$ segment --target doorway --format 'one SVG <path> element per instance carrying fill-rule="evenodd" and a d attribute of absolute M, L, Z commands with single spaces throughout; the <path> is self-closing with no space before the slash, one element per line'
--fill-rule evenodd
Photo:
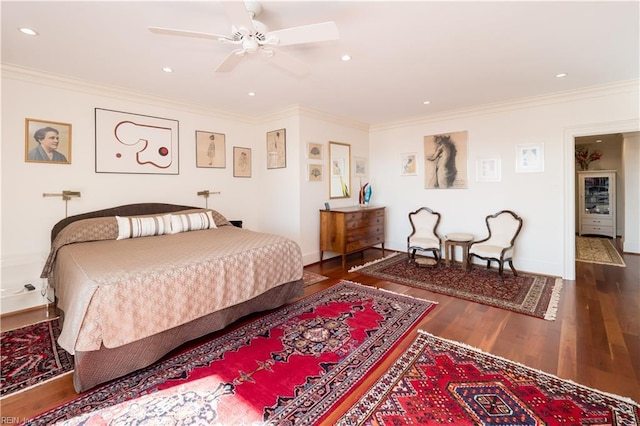
<path fill-rule="evenodd" d="M 570 280 L 575 280 L 575 267 L 576 205 L 576 170 L 575 153 L 576 139 L 583 137 L 595 137 L 599 135 L 608 135 L 621 134 L 626 138 L 631 135 L 634 156 L 637 156 L 640 148 L 640 143 L 637 136 L 640 131 L 640 120 L 634 119 L 617 122 L 596 124 L 565 129 L 564 148 L 565 162 L 564 175 L 564 203 L 564 210 L 565 214 L 564 223 L 564 269 L 563 278 Z M 625 170 L 624 165 L 628 162 L 627 153 L 623 153 L 621 168 L 626 187 L 625 194 L 630 194 L 630 189 L 634 189 L 637 195 L 640 191 L 640 179 L 637 172 L 629 180 L 629 170 Z M 638 221 L 639 213 L 636 206 L 634 214 L 625 214 L 624 231 L 626 235 L 630 229 L 630 223 L 625 221 L 629 220 Z M 638 200 L 630 200 L 625 196 L 625 204 L 638 205 Z M 634 222 L 631 227 L 634 231 L 634 235 L 638 224 Z"/>

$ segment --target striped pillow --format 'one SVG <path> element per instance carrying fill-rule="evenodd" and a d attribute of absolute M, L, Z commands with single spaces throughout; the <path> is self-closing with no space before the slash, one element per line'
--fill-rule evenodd
<path fill-rule="evenodd" d="M 171 214 L 171 233 L 176 233 L 206 229 L 217 228 L 211 211 L 206 211 L 206 212 L 183 214 Z"/>
<path fill-rule="evenodd" d="M 118 227 L 118 235 L 117 240 L 132 238 L 170 234 L 171 232 L 171 215 L 169 214 L 147 217 L 122 217 L 116 216 Z"/>

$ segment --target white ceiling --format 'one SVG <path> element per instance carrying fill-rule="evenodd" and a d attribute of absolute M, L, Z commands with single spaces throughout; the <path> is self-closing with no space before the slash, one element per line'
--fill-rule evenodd
<path fill-rule="evenodd" d="M 432 1 L 390 2 L 372 1 L 262 1 L 263 11 L 257 18 L 273 30 L 328 21 L 337 22 L 340 40 L 278 48 L 311 65 L 311 74 L 302 78 L 291 76 L 258 56 L 247 57 L 230 73 L 214 73 L 214 69 L 235 46 L 209 40 L 152 34 L 146 26 L 169 27 L 220 34 L 230 34 L 230 22 L 219 1 L 176 2 L 52 1 L 2 1 L 2 65 L 12 65 L 122 88 L 256 118 L 295 105 L 299 105 L 370 124 L 380 123 L 505 101 L 639 78 L 639 2 L 598 2 Z M 38 30 L 38 37 L 25 36 L 17 30 L 24 25 Z M 354 57 L 350 62 L 339 61 L 344 52 Z M 160 71 L 166 65 L 176 70 L 170 74 Z M 554 77 L 561 72 L 569 73 L 564 79 Z"/>

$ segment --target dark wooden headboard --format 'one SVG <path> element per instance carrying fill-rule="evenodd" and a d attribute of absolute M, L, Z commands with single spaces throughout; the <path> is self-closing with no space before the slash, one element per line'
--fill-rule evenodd
<path fill-rule="evenodd" d="M 129 204 L 111 208 L 71 216 L 61 220 L 52 228 L 51 237 L 51 241 L 53 242 L 58 233 L 66 226 L 71 223 L 78 220 L 101 217 L 116 216 L 128 216 L 152 214 L 157 214 L 170 213 L 183 210 L 192 209 L 197 209 L 200 207 L 187 206 L 159 203 L 139 203 L 137 204 Z"/>

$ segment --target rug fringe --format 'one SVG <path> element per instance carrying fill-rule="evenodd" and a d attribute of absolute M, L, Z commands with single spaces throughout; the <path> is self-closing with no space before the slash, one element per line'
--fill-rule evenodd
<path fill-rule="evenodd" d="M 395 253 L 388 256 L 378 259 L 371 261 L 361 265 L 355 266 L 348 270 L 348 272 L 354 272 L 365 267 L 369 266 L 394 257 L 396 256 L 403 255 L 400 253 Z"/>
<path fill-rule="evenodd" d="M 612 263 L 608 262 L 603 262 L 591 260 L 580 259 L 576 259 L 577 262 L 589 263 L 605 265 L 612 266 L 622 267 L 626 267 L 627 266 L 622 258 L 620 256 L 620 260 L 621 264 Z"/>
<path fill-rule="evenodd" d="M 563 282 L 562 278 L 556 278 L 555 284 L 552 293 L 547 310 L 543 319 L 552 321 L 556 319 L 557 312 L 559 304 L 560 298 L 560 293 L 563 287 Z"/>
<path fill-rule="evenodd" d="M 368 288 L 369 289 L 373 289 L 389 293 L 394 295 L 399 296 L 430 303 L 435 305 L 439 305 L 439 302 L 410 295 L 396 292 L 391 290 L 360 283 L 355 281 L 345 280 L 340 280 L 340 282 L 345 282 Z"/>
<path fill-rule="evenodd" d="M 378 287 L 376 287 L 376 289 L 392 294 L 413 299 L 423 301 L 437 305 L 439 304 L 439 302 L 430 300 L 429 299 L 425 299 L 418 297 L 406 294 L 400 293 L 390 290 Z"/>
<path fill-rule="evenodd" d="M 631 398 L 603 391 L 580 384 L 572 380 L 559 377 L 559 376 L 549 373 L 539 369 L 533 368 L 519 362 L 514 361 L 501 356 L 489 353 L 471 345 L 437 336 L 422 329 L 417 329 L 418 334 L 422 334 L 456 345 L 472 350 L 493 358 L 507 362 L 535 371 L 540 374 L 545 376 L 562 380 L 568 382 L 573 385 L 589 391 L 600 393 L 612 398 L 635 406 L 640 408 L 640 404 L 632 399 Z"/>

